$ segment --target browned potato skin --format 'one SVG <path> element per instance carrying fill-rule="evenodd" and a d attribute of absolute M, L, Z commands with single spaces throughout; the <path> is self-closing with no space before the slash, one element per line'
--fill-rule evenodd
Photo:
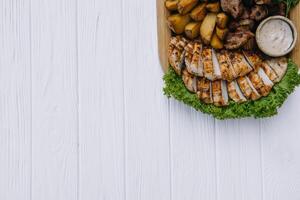
<path fill-rule="evenodd" d="M 207 13 L 206 8 L 207 3 L 201 3 L 193 9 L 190 14 L 190 16 L 193 20 L 198 21 L 202 21 L 205 17 Z"/>
<path fill-rule="evenodd" d="M 171 30 L 175 33 L 177 34 L 181 34 L 184 33 L 185 29 L 185 27 L 190 21 L 190 17 L 189 15 L 185 15 L 175 14 L 168 17 L 168 25 Z"/>
<path fill-rule="evenodd" d="M 200 30 L 200 34 L 202 39 L 205 44 L 210 44 L 211 40 L 216 24 L 216 18 L 217 18 L 215 13 L 208 13 L 204 19 L 201 25 Z"/>
<path fill-rule="evenodd" d="M 217 16 L 217 26 L 220 28 L 225 29 L 228 23 L 229 19 L 229 17 L 224 13 L 219 13 Z"/>
<path fill-rule="evenodd" d="M 180 0 L 167 0 L 165 3 L 166 8 L 170 11 L 176 11 L 178 6 L 177 5 L 179 1 Z"/>
<path fill-rule="evenodd" d="M 190 39 L 194 39 L 198 37 L 200 32 L 200 27 L 201 23 L 197 22 L 190 22 L 190 23 L 186 25 L 185 29 L 185 33 L 188 38 Z"/>
<path fill-rule="evenodd" d="M 216 13 L 220 12 L 221 8 L 220 6 L 220 2 L 215 2 L 213 3 L 209 3 L 206 5 L 206 9 L 210 12 L 212 12 Z"/>
<path fill-rule="evenodd" d="M 216 34 L 215 34 L 212 36 L 211 45 L 214 49 L 222 49 L 224 46 L 223 42 L 220 40 Z"/>
<path fill-rule="evenodd" d="M 183 15 L 187 14 L 188 13 L 197 5 L 198 1 L 199 0 L 180 0 L 178 4 L 178 12 Z"/>
<path fill-rule="evenodd" d="M 227 28 L 223 29 L 222 29 L 218 27 L 216 27 L 216 35 L 217 35 L 219 39 L 224 40 L 229 30 Z"/>

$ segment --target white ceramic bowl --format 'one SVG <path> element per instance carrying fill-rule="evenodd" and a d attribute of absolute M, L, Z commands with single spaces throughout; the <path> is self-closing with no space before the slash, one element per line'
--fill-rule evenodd
<path fill-rule="evenodd" d="M 267 55 L 271 56 L 272 57 L 278 57 L 286 55 L 292 51 L 295 47 L 297 40 L 297 30 L 295 26 L 292 21 L 285 17 L 281 16 L 273 16 L 266 19 L 260 23 L 256 31 L 256 38 L 257 44 L 261 51 L 262 51 Z M 262 28 L 266 23 L 270 21 L 271 20 L 281 20 L 287 23 L 290 27 L 292 31 L 293 35 L 293 41 L 291 45 L 285 52 L 281 53 L 273 53 L 269 52 L 261 45 L 259 41 L 260 41 L 260 32 Z"/>

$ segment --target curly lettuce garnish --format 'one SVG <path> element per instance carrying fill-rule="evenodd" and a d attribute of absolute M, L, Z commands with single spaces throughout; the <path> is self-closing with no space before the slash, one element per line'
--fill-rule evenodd
<path fill-rule="evenodd" d="M 225 119 L 230 119 L 250 117 L 259 118 L 271 117 L 277 114 L 279 109 L 290 94 L 294 91 L 296 87 L 300 85 L 300 76 L 298 73 L 298 66 L 290 60 L 289 60 L 287 72 L 281 81 L 274 86 L 270 94 L 266 97 L 264 97 L 256 101 L 251 101 L 240 104 L 231 101 L 229 106 L 225 107 L 218 107 L 210 104 L 206 104 L 200 101 L 195 94 L 190 93 L 185 87 L 184 83 L 182 81 L 181 77 L 176 74 L 174 70 L 170 67 L 169 71 L 165 74 L 164 79 L 165 85 L 164 89 L 164 94 L 168 97 L 172 97 L 194 108 L 198 111 L 211 115 L 218 119 L 224 120 Z"/>

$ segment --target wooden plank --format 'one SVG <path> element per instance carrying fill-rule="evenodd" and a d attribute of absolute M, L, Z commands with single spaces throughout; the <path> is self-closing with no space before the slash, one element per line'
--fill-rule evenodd
<path fill-rule="evenodd" d="M 77 178 L 78 171 L 77 148 L 78 127 L 77 102 L 77 81 L 76 18 L 76 2 L 72 0 L 53 0 L 49 1 L 31 0 L 32 4 L 31 8 L 32 12 L 32 25 L 31 29 L 32 35 L 32 99 L 33 111 L 32 116 L 33 120 L 32 129 L 32 152 L 33 156 L 32 165 L 32 200 L 72 200 L 77 199 Z"/>
<path fill-rule="evenodd" d="M 102 199 L 111 200 L 117 200 L 125 199 L 124 164 L 124 105 L 123 92 L 122 39 L 122 28 L 121 24 L 122 14 L 122 0 L 108 1 L 78 0 L 78 13 L 79 81 L 79 115 L 80 161 L 79 165 L 80 171 L 79 185 L 80 183 L 79 199 L 96 200 Z"/>
<path fill-rule="evenodd" d="M 215 145 L 214 122 L 213 118 L 204 115 L 174 100 L 170 100 L 170 122 L 171 166 L 171 174 L 172 186 L 171 191 L 173 200 L 181 200 L 185 199 L 194 200 L 204 199 L 209 200 L 213 200 L 217 199 L 217 193 L 216 180 L 217 176 L 216 171 L 216 158 Z"/>
<path fill-rule="evenodd" d="M 263 200 L 262 179 L 261 149 L 260 146 L 260 125 L 258 120 L 246 119 L 248 120 L 236 120 L 220 121 L 216 120 L 216 146 L 217 180 L 217 187 L 218 189 L 217 196 L 223 199 L 241 200 L 239 199 L 250 200 L 254 199 Z"/>
<path fill-rule="evenodd" d="M 30 200 L 31 182 L 31 82 L 30 49 L 30 18 L 30 0 L 2 0 L 0 3 L 0 164 L 0 199 L 7 200 Z"/>
<path fill-rule="evenodd" d="M 293 94 L 289 98 L 280 110 L 280 114 L 270 119 L 266 119 L 262 121 L 262 148 L 264 189 L 264 199 L 270 199 L 275 200 L 288 199 L 295 200 L 300 198 L 300 159 L 299 155 L 300 149 L 299 143 L 300 139 L 300 134 L 299 120 L 298 120 L 300 109 L 299 105 L 300 93 L 299 89 Z"/>
<path fill-rule="evenodd" d="M 159 58 L 161 66 L 164 72 L 166 72 L 169 66 L 168 59 L 168 54 L 167 56 L 168 50 L 167 52 L 169 40 L 170 38 L 170 34 L 171 34 L 166 22 L 166 19 L 169 14 L 169 13 L 166 9 L 164 3 L 166 1 L 162 0 L 156 0 L 157 14 L 157 26 L 158 42 L 158 46 Z"/>
<path fill-rule="evenodd" d="M 294 23 L 297 29 L 298 33 L 298 41 L 295 48 L 292 53 L 292 57 L 295 63 L 300 67 L 300 36 L 300 5 L 297 5 L 296 8 L 293 8 L 290 15 L 290 18 Z"/>
<path fill-rule="evenodd" d="M 156 9 L 153 1 L 129 0 L 123 3 L 123 15 L 121 20 L 123 28 L 123 58 L 125 110 L 125 141 L 126 149 L 125 153 L 126 157 L 126 199 L 135 200 L 139 199 L 148 200 L 166 200 L 170 199 L 170 180 L 169 153 L 168 100 L 162 95 L 162 88 L 163 82 L 161 78 L 163 74 L 161 70 L 157 57 L 156 17 L 154 14 Z"/>

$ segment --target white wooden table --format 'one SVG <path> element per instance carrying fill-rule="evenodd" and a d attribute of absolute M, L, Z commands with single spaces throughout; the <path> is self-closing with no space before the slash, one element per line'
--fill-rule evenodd
<path fill-rule="evenodd" d="M 279 115 L 271 119 L 261 120 L 252 119 L 229 121 L 219 121 L 195 111 L 176 101 L 167 99 L 162 93 L 162 73 L 157 56 L 156 13 L 155 0 L 0 0 L 0 200 L 7 200 L 263 200 L 300 200 L 300 134 L 299 107 L 300 94 L 299 90 L 291 96 L 280 111 Z"/>

